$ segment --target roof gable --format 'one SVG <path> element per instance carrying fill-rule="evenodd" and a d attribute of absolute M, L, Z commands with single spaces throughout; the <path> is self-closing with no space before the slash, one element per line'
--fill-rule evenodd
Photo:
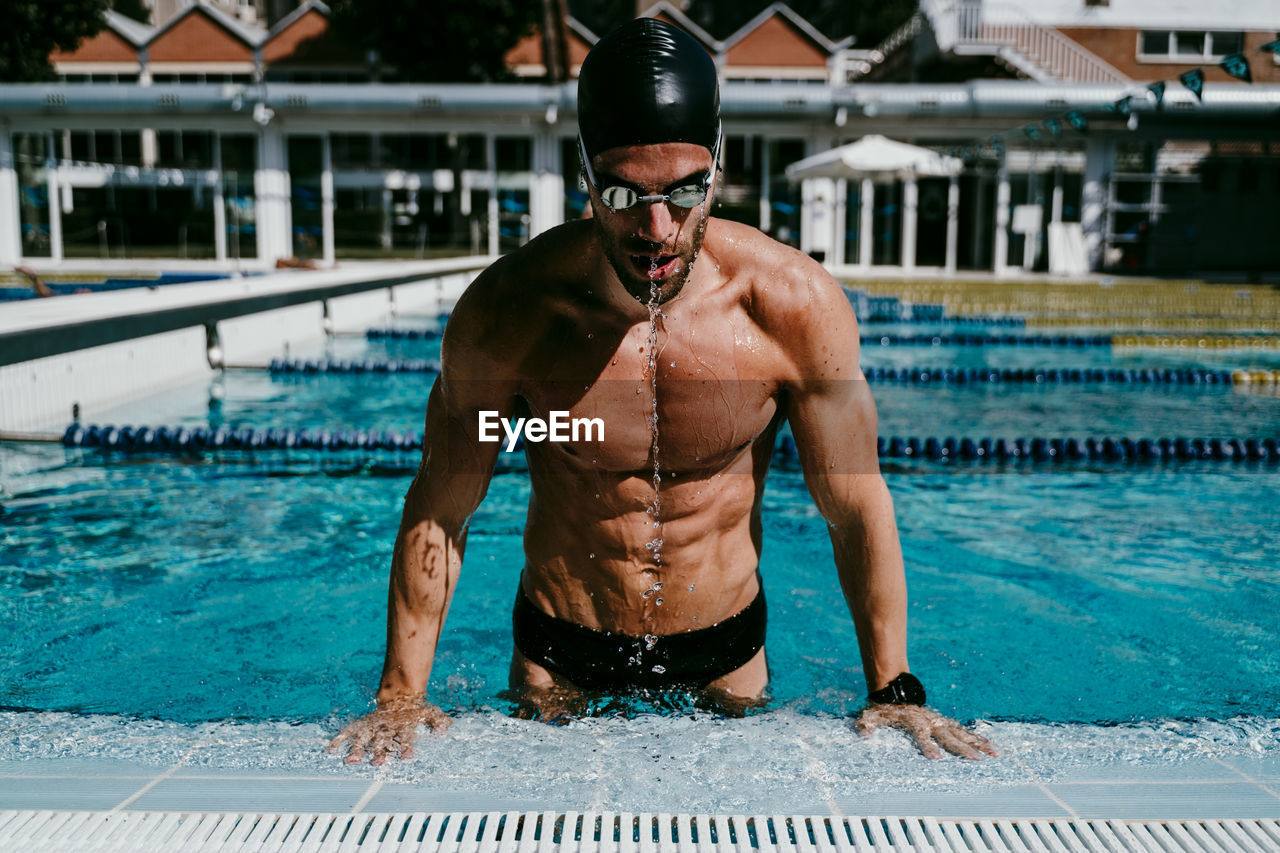
<path fill-rule="evenodd" d="M 196 4 L 179 14 L 157 33 L 148 45 L 148 57 L 151 62 L 178 61 L 182 62 L 199 61 L 213 62 L 252 61 L 254 42 L 249 40 L 239 27 L 233 29 L 222 19 L 227 17 L 204 5 Z"/>
<path fill-rule="evenodd" d="M 725 48 L 726 66 L 826 67 L 830 53 L 782 15 L 773 14 L 750 30 L 740 31 L 741 35 Z"/>
<path fill-rule="evenodd" d="M 648 17 L 663 21 L 684 30 L 695 37 L 710 53 L 717 53 L 721 47 L 720 43 L 679 9 L 665 0 L 659 2 L 651 6 L 637 17 Z"/>
<path fill-rule="evenodd" d="M 140 49 L 155 34 L 155 28 L 149 25 L 134 20 L 118 13 L 113 10 L 108 10 L 103 14 L 106 25 L 124 38 L 134 46 Z"/>
<path fill-rule="evenodd" d="M 504 56 L 504 63 L 511 68 L 521 66 L 532 68 L 540 66 L 545 69 L 541 28 L 536 26 L 518 41 Z M 598 38 L 595 34 L 571 16 L 566 19 L 566 42 L 569 65 L 572 73 L 579 67 Z"/>
<path fill-rule="evenodd" d="M 121 35 L 109 27 L 105 27 L 95 35 L 82 40 L 73 51 L 61 51 L 56 49 L 49 54 L 49 61 L 59 63 L 96 62 L 138 62 L 138 50 Z"/>
<path fill-rule="evenodd" d="M 316 0 L 311 0 L 274 26 L 261 48 L 262 59 L 267 65 L 290 64 L 360 63 L 361 59 L 360 51 L 342 40 L 330 24 L 328 7 Z"/>

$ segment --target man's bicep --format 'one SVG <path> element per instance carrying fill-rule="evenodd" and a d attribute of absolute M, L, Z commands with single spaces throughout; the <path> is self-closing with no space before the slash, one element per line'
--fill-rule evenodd
<path fill-rule="evenodd" d="M 502 430 L 501 421 L 511 414 L 513 399 L 498 383 L 484 380 L 450 379 L 442 376 L 437 379 L 429 395 L 424 427 L 422 460 L 406 499 L 406 505 L 461 523 L 478 507 L 487 490 L 501 445 Z"/>
<path fill-rule="evenodd" d="M 859 373 L 855 378 L 822 380 L 809 383 L 789 395 L 788 416 L 806 483 L 819 509 L 828 521 L 836 522 L 855 509 L 860 486 L 880 477 L 877 449 L 877 420 L 875 404 L 866 381 Z"/>

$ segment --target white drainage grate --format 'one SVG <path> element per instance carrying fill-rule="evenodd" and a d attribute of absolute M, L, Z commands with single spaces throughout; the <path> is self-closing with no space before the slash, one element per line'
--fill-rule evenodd
<path fill-rule="evenodd" d="M 257 853 L 352 853 L 374 851 L 441 853 L 857 853 L 892 851 L 1023 853 L 1091 853 L 1095 851 L 1149 851 L 1274 853 L 1280 850 L 1280 820 L 945 820 L 929 818 L 771 817 L 641 814 L 599 812 L 383 814 L 286 814 L 0 811 L 0 851 L 121 851 L 253 851 Z"/>

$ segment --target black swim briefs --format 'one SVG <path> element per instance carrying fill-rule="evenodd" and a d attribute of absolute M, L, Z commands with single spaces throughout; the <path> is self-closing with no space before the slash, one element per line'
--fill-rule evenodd
<path fill-rule="evenodd" d="M 514 642 L 524 657 L 564 677 L 583 690 L 614 691 L 638 688 L 654 690 L 698 689 L 748 663 L 764 645 L 766 629 L 766 607 L 763 589 L 744 610 L 710 627 L 687 632 L 657 636 L 651 644 L 643 637 L 596 630 L 543 613 L 520 589 L 517 594 L 513 615 Z"/>

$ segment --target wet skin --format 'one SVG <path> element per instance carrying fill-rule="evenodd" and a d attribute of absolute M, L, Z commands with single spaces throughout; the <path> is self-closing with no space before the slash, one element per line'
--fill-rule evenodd
<path fill-rule="evenodd" d="M 416 725 L 445 728 L 449 718 L 422 700 L 448 605 L 460 573 L 468 520 L 483 499 L 500 445 L 478 441 L 478 411 L 546 418 L 552 410 L 605 422 L 603 442 L 526 443 L 532 491 L 524 537 L 523 590 L 541 611 L 594 629 L 658 636 L 708 627 L 742 610 L 758 595 L 762 492 L 778 425 L 789 419 L 811 497 L 828 522 L 841 585 L 854 620 L 869 690 L 879 689 L 908 667 L 906 652 L 906 588 L 892 502 L 877 464 L 875 405 L 859 369 L 857 323 L 841 288 L 819 264 L 750 227 L 708 217 L 710 202 L 690 210 L 659 202 L 612 212 L 592 190 L 596 220 L 563 224 L 489 267 L 467 290 L 451 316 L 442 345 L 443 371 L 428 397 L 423 462 L 410 488 L 393 556 L 388 607 L 388 644 L 376 711 L 348 726 L 331 744 L 353 762 L 410 754 Z M 672 143 L 609 149 L 592 162 L 602 184 L 624 182 L 643 194 L 660 194 L 711 168 L 710 153 L 698 145 Z M 927 708 L 874 705 L 860 720 L 864 732 L 885 724 L 909 732 L 931 758 L 942 748 L 970 758 L 995 753 L 987 742 Z M 516 650 L 509 677 L 545 718 L 558 717 L 576 705 L 577 689 L 568 679 L 526 659 Z M 723 704 L 745 706 L 764 694 L 768 675 L 763 648 L 751 661 L 708 686 Z M 654 402 L 651 363 L 656 365 L 660 507 L 655 528 L 651 416 Z M 656 352 L 652 351 L 649 302 L 657 292 Z"/>

